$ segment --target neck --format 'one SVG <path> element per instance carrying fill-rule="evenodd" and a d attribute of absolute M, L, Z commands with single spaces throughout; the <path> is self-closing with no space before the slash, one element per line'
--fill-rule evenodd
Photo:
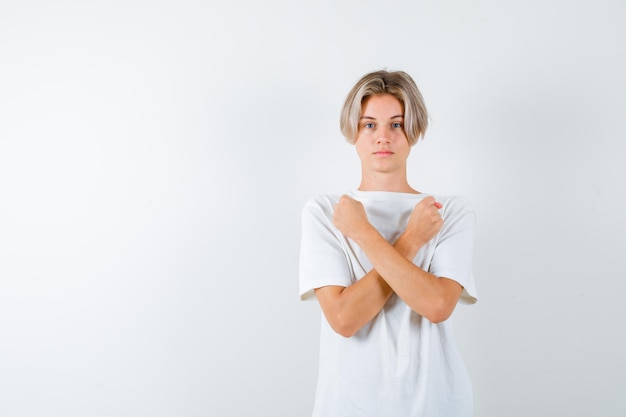
<path fill-rule="evenodd" d="M 393 192 L 412 193 L 416 194 L 420 192 L 416 190 L 409 185 L 405 175 L 402 176 L 377 173 L 372 175 L 367 175 L 363 174 L 362 176 L 360 185 L 358 189 L 361 191 L 384 191 Z"/>

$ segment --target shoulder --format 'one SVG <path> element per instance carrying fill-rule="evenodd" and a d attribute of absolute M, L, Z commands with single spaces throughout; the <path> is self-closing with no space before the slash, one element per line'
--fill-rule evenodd
<path fill-rule="evenodd" d="M 320 216 L 327 217 L 331 217 L 334 210 L 334 206 L 337 204 L 341 196 L 333 194 L 321 194 L 309 198 L 304 204 L 302 208 L 302 215 L 304 218 L 309 217 L 316 217 Z"/>
<path fill-rule="evenodd" d="M 474 211 L 471 203 L 466 197 L 457 195 L 444 195 L 446 196 L 438 195 L 434 195 L 435 198 L 445 206 L 446 206 L 452 210 L 459 211 L 465 210 Z"/>
<path fill-rule="evenodd" d="M 309 198 L 304 204 L 303 209 L 305 210 L 314 208 L 327 207 L 332 207 L 337 204 L 341 196 L 337 194 L 321 194 Z"/>
<path fill-rule="evenodd" d="M 436 195 L 435 198 L 443 205 L 442 212 L 443 217 L 450 220 L 462 217 L 474 219 L 475 215 L 474 208 L 468 199 L 462 196 L 456 195 L 442 196 Z"/>

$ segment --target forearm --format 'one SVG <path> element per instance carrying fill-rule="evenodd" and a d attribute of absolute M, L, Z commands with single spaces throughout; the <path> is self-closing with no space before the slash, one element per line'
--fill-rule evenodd
<path fill-rule="evenodd" d="M 347 287 L 323 287 L 316 290 L 316 295 L 328 322 L 335 331 L 345 337 L 350 337 L 376 316 L 383 307 L 393 292 L 389 286 L 376 271 L 372 270 L 365 275 L 355 283 Z"/>
<path fill-rule="evenodd" d="M 390 244 L 372 227 L 364 228 L 354 239 L 364 252 L 379 275 L 400 298 L 416 312 L 433 322 L 443 321 L 450 315 L 460 294 L 461 287 L 453 281 L 440 278 L 420 268 L 411 261 L 418 251 L 422 244 L 414 241 L 411 236 L 402 235 L 396 243 L 395 247 Z M 405 256 L 408 252 L 411 256 Z"/>
<path fill-rule="evenodd" d="M 350 337 L 375 317 L 380 311 L 393 293 L 392 289 L 376 270 L 374 268 L 355 283 L 347 287 L 324 287 L 316 290 L 317 297 L 329 323 L 336 332 L 346 337 Z M 403 242 L 398 240 L 395 249 L 399 255 L 411 259 L 415 256 L 416 252 Z"/>

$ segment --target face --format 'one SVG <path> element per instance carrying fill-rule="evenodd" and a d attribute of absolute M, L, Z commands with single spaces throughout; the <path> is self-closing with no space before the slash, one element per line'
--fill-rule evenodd
<path fill-rule="evenodd" d="M 403 108 L 399 100 L 393 96 L 385 94 L 372 96 L 366 100 L 362 107 L 361 118 L 359 122 L 359 128 L 355 145 L 364 170 L 388 173 L 398 172 L 404 174 L 406 170 L 406 161 L 410 152 L 410 146 L 404 131 L 404 116 Z"/>

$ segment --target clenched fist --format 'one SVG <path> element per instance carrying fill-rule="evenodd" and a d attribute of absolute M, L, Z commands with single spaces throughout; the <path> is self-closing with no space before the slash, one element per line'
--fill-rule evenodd
<path fill-rule="evenodd" d="M 355 240 L 359 233 L 372 226 L 371 225 L 368 220 L 363 204 L 356 200 L 345 195 L 344 194 L 334 208 L 333 223 L 345 236 Z"/>
<path fill-rule="evenodd" d="M 443 206 L 432 197 L 426 197 L 416 205 L 411 214 L 406 228 L 404 233 L 407 237 L 421 245 L 425 244 L 433 238 L 440 230 L 443 225 L 443 220 L 438 210 Z"/>

